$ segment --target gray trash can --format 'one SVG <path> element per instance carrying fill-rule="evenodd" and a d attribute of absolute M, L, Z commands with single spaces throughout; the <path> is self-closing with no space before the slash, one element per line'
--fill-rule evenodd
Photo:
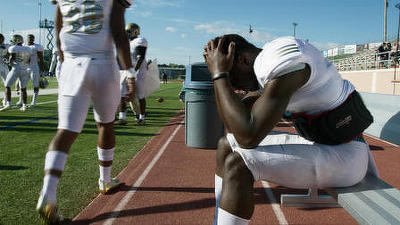
<path fill-rule="evenodd" d="M 184 86 L 185 98 L 185 142 L 187 146 L 196 148 L 207 149 L 216 149 L 218 141 L 224 134 L 224 125 L 218 114 L 213 85 L 206 64 L 202 63 L 196 63 L 186 67 L 186 74 Z"/>

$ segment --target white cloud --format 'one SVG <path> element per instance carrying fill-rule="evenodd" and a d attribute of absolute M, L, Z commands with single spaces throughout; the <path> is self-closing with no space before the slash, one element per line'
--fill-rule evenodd
<path fill-rule="evenodd" d="M 317 49 L 322 50 L 326 50 L 334 48 L 339 46 L 341 44 L 330 42 L 317 42 L 311 41 L 309 42 L 317 48 Z"/>
<path fill-rule="evenodd" d="M 141 17 L 146 18 L 151 16 L 154 14 L 150 11 L 148 11 L 138 10 L 138 8 L 136 5 L 131 7 L 126 11 L 128 11 L 127 14 L 135 14 L 133 15 Z"/>
<path fill-rule="evenodd" d="M 169 32 L 172 32 L 173 33 L 177 31 L 177 28 L 173 27 L 169 27 L 171 26 L 165 28 L 165 30 Z"/>
<path fill-rule="evenodd" d="M 186 33 L 182 33 L 181 36 L 181 38 L 185 39 L 187 36 L 187 34 Z"/>
<path fill-rule="evenodd" d="M 262 43 L 273 40 L 276 37 L 270 33 L 259 30 L 253 28 L 253 32 L 251 33 L 250 34 L 247 26 L 240 26 L 224 21 L 217 21 L 217 22 L 210 24 L 203 24 L 197 25 L 193 28 L 198 31 L 203 31 L 209 34 L 213 35 L 218 36 L 226 34 L 238 34 L 249 40 L 251 42 L 264 44 Z"/>

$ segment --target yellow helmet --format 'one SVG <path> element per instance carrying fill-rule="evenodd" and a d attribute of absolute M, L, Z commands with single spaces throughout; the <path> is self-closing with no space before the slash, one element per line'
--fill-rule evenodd
<path fill-rule="evenodd" d="M 130 38 L 138 36 L 140 33 L 140 29 L 139 25 L 138 25 L 135 23 L 128 23 L 125 28 L 126 31 L 128 35 L 128 38 Z"/>

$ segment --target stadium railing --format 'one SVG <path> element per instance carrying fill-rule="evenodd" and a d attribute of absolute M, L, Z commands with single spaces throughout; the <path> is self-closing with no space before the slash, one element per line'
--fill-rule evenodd
<path fill-rule="evenodd" d="M 387 69 L 397 67 L 399 67 L 399 62 L 400 50 L 396 52 L 397 51 L 393 51 L 378 53 L 376 53 L 375 50 L 369 50 L 359 54 L 344 58 L 338 59 L 334 59 L 330 60 L 336 67 L 340 71 L 351 71 L 364 70 Z M 388 54 L 388 59 L 383 59 L 384 54 Z"/>

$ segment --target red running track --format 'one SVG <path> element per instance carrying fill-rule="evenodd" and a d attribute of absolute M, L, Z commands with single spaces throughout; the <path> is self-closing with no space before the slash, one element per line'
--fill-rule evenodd
<path fill-rule="evenodd" d="M 124 184 L 109 195 L 100 195 L 77 216 L 71 224 L 100 224 L 108 225 L 112 224 L 119 225 L 125 224 L 158 225 L 183 225 L 212 224 L 215 204 L 214 191 L 215 150 L 190 148 L 185 145 L 184 114 L 179 114 L 152 139 L 146 145 L 129 163 L 125 169 L 117 176 Z M 279 206 L 280 195 L 289 193 L 306 194 L 307 190 L 300 190 L 290 189 L 272 184 L 257 182 L 255 195 L 256 203 L 255 211 L 250 224 L 274 224 L 320 224 L 345 225 L 358 223 L 342 208 L 319 209 L 285 208 Z M 400 147 L 369 136 L 367 138 L 380 171 L 381 178 L 397 188 L 400 188 Z M 294 131 L 290 124 L 282 122 L 277 125 L 276 130 L 287 131 Z"/>

